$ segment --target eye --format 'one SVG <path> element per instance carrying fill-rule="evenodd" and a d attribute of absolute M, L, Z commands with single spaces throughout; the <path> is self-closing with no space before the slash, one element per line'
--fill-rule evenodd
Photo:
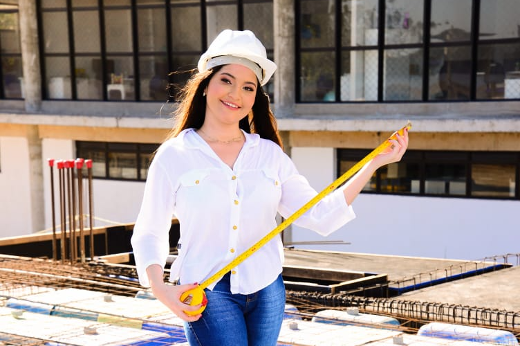
<path fill-rule="evenodd" d="M 253 87 L 249 86 L 246 86 L 245 85 L 244 90 L 252 92 L 255 92 L 255 90 Z"/>
<path fill-rule="evenodd" d="M 227 84 L 231 84 L 231 82 L 228 78 L 224 77 L 222 77 L 221 80 L 222 82 Z"/>

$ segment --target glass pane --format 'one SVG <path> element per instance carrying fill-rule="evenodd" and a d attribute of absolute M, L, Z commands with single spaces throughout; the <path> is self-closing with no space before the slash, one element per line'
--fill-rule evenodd
<path fill-rule="evenodd" d="M 20 44 L 20 36 L 19 29 L 18 12 L 11 12 L 5 13 L 0 13 L 0 40 L 2 53 L 21 53 Z"/>
<path fill-rule="evenodd" d="M 474 196 L 499 197 L 515 197 L 515 182 L 516 170 L 514 165 L 475 164 L 472 165 L 471 182 L 471 195 Z"/>
<path fill-rule="evenodd" d="M 48 57 L 45 59 L 47 95 L 49 99 L 71 99 L 71 89 L 70 68 L 69 57 Z"/>
<path fill-rule="evenodd" d="M 5 98 L 22 98 L 25 96 L 23 90 L 23 80 L 22 61 L 20 56 L 12 56 L 10 57 L 2 57 L 1 61 L 2 67 L 3 81 L 3 85 Z"/>
<path fill-rule="evenodd" d="M 167 39 L 166 36 L 166 19 L 164 13 L 165 13 L 164 9 L 138 9 L 138 28 L 139 52 L 166 52 Z"/>
<path fill-rule="evenodd" d="M 137 5 L 164 5 L 165 1 L 163 0 L 138 0 L 136 1 Z"/>
<path fill-rule="evenodd" d="M 162 57 L 147 56 L 145 57 L 140 57 L 140 96 L 141 100 L 154 100 L 164 102 L 168 100 L 168 70 L 166 58 Z"/>
<path fill-rule="evenodd" d="M 477 66 L 480 80 L 479 84 L 483 85 L 482 91 L 477 93 L 477 98 L 482 99 L 499 99 L 504 98 L 511 99 L 520 98 L 520 43 L 513 43 L 509 44 L 498 44 L 480 45 L 478 52 L 478 61 Z"/>
<path fill-rule="evenodd" d="M 202 47 L 202 37 L 201 28 L 200 8 L 198 7 L 173 7 L 171 11 L 172 33 L 171 31 L 172 41 L 172 47 L 174 51 L 200 51 Z"/>
<path fill-rule="evenodd" d="M 364 46 L 377 45 L 378 33 L 378 0 L 372 0 L 358 1 L 356 0 L 342 0 L 342 44 L 344 47 L 351 46 Z"/>
<path fill-rule="evenodd" d="M 152 158 L 152 154 L 147 154 L 141 153 L 140 156 L 140 179 L 142 180 L 146 180 L 149 167 Z"/>
<path fill-rule="evenodd" d="M 104 3 L 104 7 L 117 6 L 130 6 L 131 4 L 131 0 L 104 0 L 103 3 Z"/>
<path fill-rule="evenodd" d="M 366 192 L 370 191 L 375 192 L 376 190 L 377 184 L 376 173 L 374 173 L 362 190 Z M 342 175 L 350 169 L 355 165 L 356 165 L 358 161 L 353 161 L 343 160 L 341 161 L 340 162 L 340 176 Z"/>
<path fill-rule="evenodd" d="M 459 0 L 455 1 L 451 0 L 432 0 L 431 11 L 431 20 L 430 24 L 431 36 L 431 42 L 440 42 L 469 41 L 471 33 L 471 18 L 472 0 Z"/>
<path fill-rule="evenodd" d="M 136 153 L 117 153 L 111 152 L 108 154 L 109 172 L 109 178 L 137 179 L 137 166 L 136 168 L 137 160 Z"/>
<path fill-rule="evenodd" d="M 105 21 L 106 49 L 108 53 L 123 52 L 133 52 L 132 35 L 131 14 L 130 10 L 105 10 Z"/>
<path fill-rule="evenodd" d="M 302 48 L 319 47 L 333 47 L 335 38 L 334 35 L 335 33 L 334 28 L 335 6 L 328 2 L 318 1 L 301 0 L 300 35 Z"/>
<path fill-rule="evenodd" d="M 479 39 L 485 39 L 518 38 L 520 35 L 520 8 L 518 0 L 482 0 L 480 7 L 480 28 Z"/>
<path fill-rule="evenodd" d="M 99 21 L 98 17 L 99 15 L 98 11 L 76 11 L 73 13 L 74 29 L 74 43 L 76 52 L 81 53 L 100 53 L 100 44 Z"/>
<path fill-rule="evenodd" d="M 468 100 L 470 96 L 471 62 L 471 48 L 468 46 L 453 46 L 445 47 L 431 48 L 430 52 L 429 83 L 429 100 Z M 477 80 L 477 95 L 484 89 L 483 80 L 478 73 Z"/>
<path fill-rule="evenodd" d="M 198 60 L 200 56 L 199 54 L 195 55 L 181 55 L 177 54 L 172 57 L 173 63 L 173 69 L 174 73 L 169 76 L 170 87 L 168 93 L 170 97 L 175 97 L 180 88 L 182 88 L 190 77 L 191 77 L 193 69 L 196 68 Z"/>
<path fill-rule="evenodd" d="M 253 3 L 251 4 L 244 4 L 244 29 L 251 30 L 263 44 L 268 49 L 274 49 L 273 17 L 273 3 Z"/>
<path fill-rule="evenodd" d="M 79 157 L 86 159 L 85 160 L 89 159 L 92 160 L 92 173 L 93 177 L 97 177 L 104 178 L 106 177 L 105 152 L 103 150 L 83 149 L 79 148 L 77 153 Z M 88 170 L 85 164 L 83 167 L 83 176 L 86 177 L 88 176 Z"/>
<path fill-rule="evenodd" d="M 97 7 L 98 3 L 98 0 L 75 0 L 71 2 L 73 8 L 84 7 Z"/>
<path fill-rule="evenodd" d="M 94 60 L 99 60 L 99 58 L 91 57 L 77 57 L 75 60 L 75 64 L 76 90 L 78 99 L 85 99 L 98 100 L 102 99 L 102 82 L 100 78 L 100 71 L 93 69 L 98 67 L 94 64 Z"/>
<path fill-rule="evenodd" d="M 426 164 L 425 175 L 425 194 L 436 194 L 459 195 L 465 195 L 466 191 L 466 170 L 464 164 Z"/>
<path fill-rule="evenodd" d="M 41 1 L 41 7 L 44 8 L 66 8 L 66 0 L 48 0 L 44 1 Z"/>
<path fill-rule="evenodd" d="M 342 68 L 342 72 L 340 84 L 341 92 L 341 101 L 377 101 L 378 79 L 378 50 L 365 50 L 363 51 L 357 51 L 343 52 Z"/>
<path fill-rule="evenodd" d="M 319 53 L 302 53 L 301 58 L 301 69 L 300 73 L 301 91 L 301 101 L 325 101 L 332 98 L 334 101 L 334 88 L 335 84 L 334 77 L 334 52 L 321 52 Z"/>
<path fill-rule="evenodd" d="M 236 30 L 238 27 L 238 22 L 237 6 L 235 4 L 231 5 L 207 6 L 207 31 L 208 43 L 212 42 L 216 37 L 219 33 L 225 29 L 231 29 Z M 188 25 L 189 30 L 192 30 L 193 25 Z"/>
<path fill-rule="evenodd" d="M 408 163 L 401 162 L 397 163 L 394 163 L 380 168 L 379 172 L 380 172 L 381 185 L 380 189 L 382 193 L 419 193 L 418 189 L 419 185 L 419 165 L 415 163 Z"/>
<path fill-rule="evenodd" d="M 385 34 L 385 44 L 396 44 L 419 43 L 423 42 L 423 33 L 422 31 L 424 11 L 423 5 L 423 1 L 411 0 L 386 0 L 386 7 Z"/>
<path fill-rule="evenodd" d="M 107 59 L 112 60 L 114 63 L 113 72 L 108 80 L 107 88 L 108 100 L 135 100 L 134 72 L 133 57 L 107 56 Z"/>
<path fill-rule="evenodd" d="M 383 88 L 384 96 L 384 100 L 396 101 L 397 100 L 420 100 L 422 97 L 422 73 L 423 61 L 422 59 L 423 49 L 398 49 L 385 51 L 384 72 L 384 83 Z"/>
<path fill-rule="evenodd" d="M 46 53 L 68 53 L 69 51 L 67 17 L 66 12 L 43 12 L 43 24 L 44 48 Z"/>

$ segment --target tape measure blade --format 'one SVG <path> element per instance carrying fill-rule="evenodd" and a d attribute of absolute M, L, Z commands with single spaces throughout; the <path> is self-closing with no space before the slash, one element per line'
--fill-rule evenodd
<path fill-rule="evenodd" d="M 270 232 L 251 247 L 237 257 L 227 265 L 202 283 L 200 285 L 201 288 L 207 288 L 210 284 L 224 276 L 228 272 L 240 264 L 259 248 L 264 245 L 290 225 L 293 222 L 316 204 L 328 194 L 333 191 L 339 186 L 345 182 L 361 169 L 366 164 L 390 145 L 389 139 L 395 138 L 396 133 L 403 134 L 405 128 L 411 129 L 411 123 L 409 120 L 408 123 L 398 131 L 394 132 L 391 136 L 372 151 L 319 193 L 303 206 L 287 218 Z"/>

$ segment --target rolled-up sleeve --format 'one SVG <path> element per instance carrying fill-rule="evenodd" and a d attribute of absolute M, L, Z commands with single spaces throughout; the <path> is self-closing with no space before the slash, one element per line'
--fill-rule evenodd
<path fill-rule="evenodd" d="M 145 188 L 140 211 L 135 224 L 131 242 L 133 249 L 139 281 L 142 286 L 149 287 L 150 285 L 146 271 L 147 267 L 153 264 L 158 264 L 164 268 L 170 248 L 169 239 L 169 231 L 171 227 L 175 202 L 175 193 L 171 182 L 165 169 L 161 164 L 157 155 L 150 167 Z"/>

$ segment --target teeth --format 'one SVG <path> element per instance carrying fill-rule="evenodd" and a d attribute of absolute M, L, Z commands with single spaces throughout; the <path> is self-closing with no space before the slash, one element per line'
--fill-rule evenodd
<path fill-rule="evenodd" d="M 223 101 L 224 104 L 231 107 L 236 108 L 237 108 L 239 107 L 233 104 L 231 104 L 227 102 Z"/>

